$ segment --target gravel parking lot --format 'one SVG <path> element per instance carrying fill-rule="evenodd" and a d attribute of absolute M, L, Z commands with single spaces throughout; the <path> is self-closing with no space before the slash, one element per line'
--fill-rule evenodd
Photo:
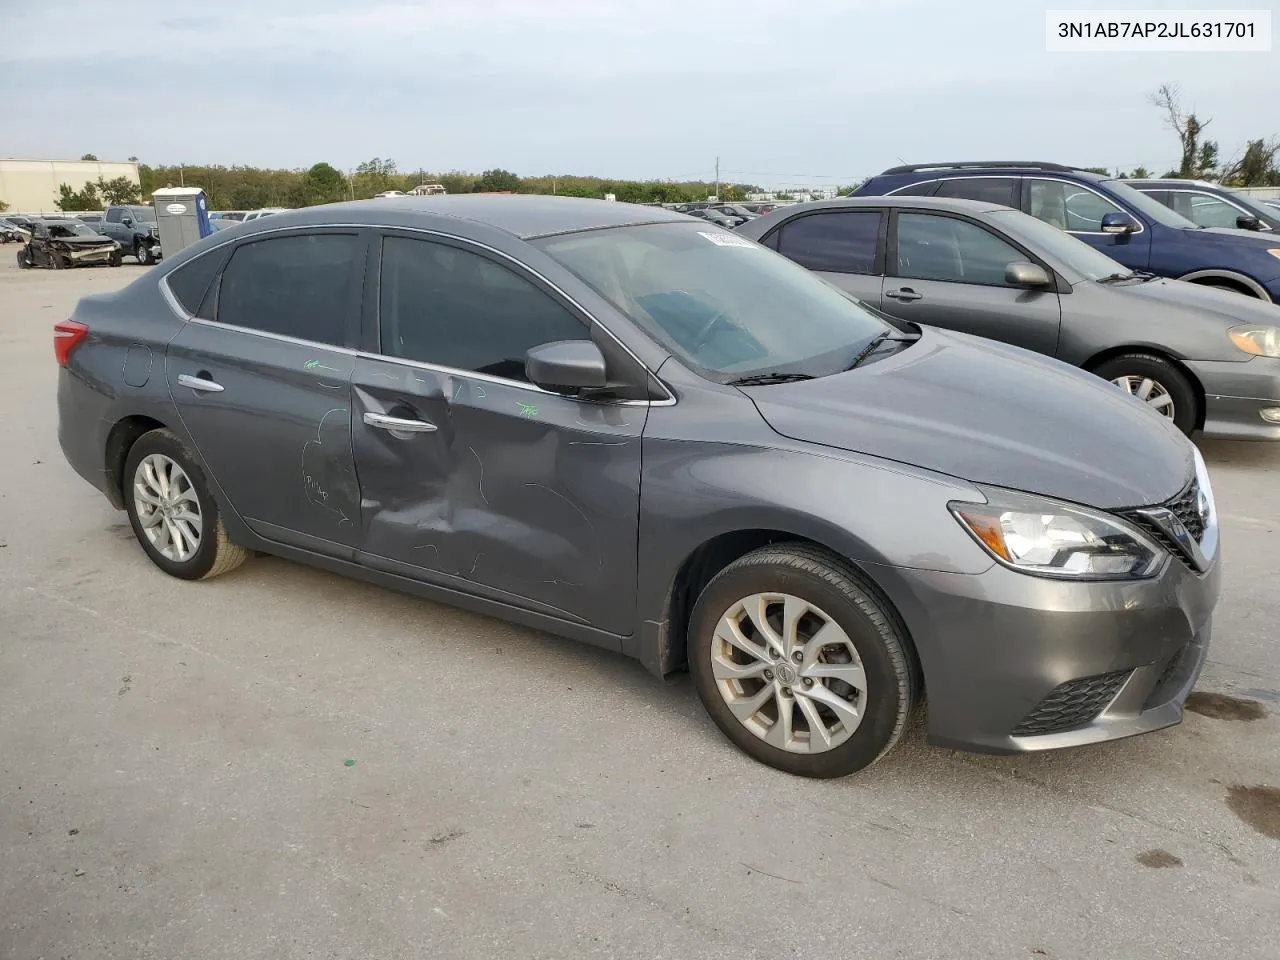
<path fill-rule="evenodd" d="M 1280 600 L 1280 446 L 1204 442 L 1225 527 L 1225 590 L 1195 708 L 1181 727 L 1121 743 L 1018 758 L 971 757 L 926 746 L 918 728 L 889 758 L 863 775 L 831 783 L 797 780 L 751 762 L 726 743 L 705 716 L 685 675 L 659 683 L 637 664 L 604 652 L 266 557 L 208 584 L 165 578 L 137 548 L 124 517 L 67 467 L 58 448 L 51 328 L 84 294 L 118 288 L 147 268 L 17 271 L 11 245 L 0 248 L 0 864 L 0 958 L 294 958 L 692 957 L 1045 958 L 1275 958 L 1280 926 Z"/>

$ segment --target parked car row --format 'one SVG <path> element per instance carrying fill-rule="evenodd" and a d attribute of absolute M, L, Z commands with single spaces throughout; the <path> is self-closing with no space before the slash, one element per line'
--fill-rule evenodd
<path fill-rule="evenodd" d="M 797 775 L 830 777 L 863 769 L 891 749 L 925 698 L 931 741 L 990 753 L 1044 750 L 1129 736 L 1176 724 L 1206 656 L 1220 583 L 1218 515 L 1205 462 L 1180 430 L 1190 421 L 1256 427 L 1269 411 L 1198 394 L 1226 383 L 1237 398 L 1280 376 L 1279 309 L 1252 299 L 1138 273 L 1045 222 L 1040 173 L 1018 168 L 1005 201 L 891 195 L 780 210 L 732 231 L 669 210 L 571 198 L 464 196 L 352 203 L 294 211 L 201 240 L 119 291 L 86 298 L 55 330 L 60 444 L 71 466 L 126 514 L 142 550 L 161 571 L 190 581 L 229 572 L 259 550 L 477 610 L 634 656 L 659 676 L 687 666 L 704 707 L 728 739 L 754 758 Z M 1152 259 L 1155 215 L 1066 177 L 1063 197 L 1077 216 L 1128 216 Z M 1102 351 L 1123 391 L 1078 367 Z M 1081 189 L 1119 207 L 1116 212 L 1076 198 Z M 1166 350 L 1145 368 L 1129 355 Z"/>
<path fill-rule="evenodd" d="M 808 204 L 753 221 L 735 231 L 785 255 L 868 305 L 902 319 L 986 337 L 1054 357 L 1087 370 L 1137 396 L 1187 434 L 1199 429 L 1212 436 L 1280 440 L 1280 308 L 1218 288 L 1169 280 L 1145 270 L 1136 271 L 1043 220 L 994 202 L 897 194 Z"/>

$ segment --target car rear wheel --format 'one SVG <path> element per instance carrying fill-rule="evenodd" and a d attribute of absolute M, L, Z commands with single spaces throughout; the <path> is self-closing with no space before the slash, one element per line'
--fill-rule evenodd
<path fill-rule="evenodd" d="M 1190 435 L 1198 424 L 1199 402 L 1197 392 L 1188 377 L 1168 360 L 1150 354 L 1128 354 L 1107 360 L 1095 368 L 1093 372 L 1140 400 L 1171 421 L 1185 434 Z"/>
<path fill-rule="evenodd" d="M 210 578 L 238 567 L 249 555 L 245 549 L 230 542 L 205 478 L 190 452 L 172 432 L 162 429 L 146 433 L 135 442 L 127 457 L 125 500 L 126 510 L 136 537 L 146 553 L 159 568 L 175 577 L 192 580 Z"/>
<path fill-rule="evenodd" d="M 890 608 L 847 567 L 821 550 L 798 544 L 762 548 L 730 564 L 709 583 L 697 601 L 690 621 L 688 647 L 690 671 L 701 701 L 721 731 L 744 752 L 762 762 L 791 774 L 822 778 L 844 776 L 869 766 L 890 750 L 901 735 L 913 707 L 916 687 L 915 666 L 905 631 Z"/>

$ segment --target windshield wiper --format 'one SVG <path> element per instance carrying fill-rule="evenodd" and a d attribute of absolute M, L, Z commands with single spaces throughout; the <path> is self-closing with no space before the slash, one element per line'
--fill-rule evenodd
<path fill-rule="evenodd" d="M 846 370 L 853 370 L 862 364 L 878 347 L 887 342 L 902 343 L 912 343 L 919 337 L 894 337 L 892 331 L 885 331 L 873 338 L 855 357 Z"/>
<path fill-rule="evenodd" d="M 812 375 L 801 373 L 770 372 L 746 376 L 728 381 L 728 385 L 740 386 L 777 384 L 814 379 Z"/>
<path fill-rule="evenodd" d="M 1136 272 L 1129 272 L 1121 273 L 1117 272 L 1101 278 L 1096 282 L 1105 284 L 1123 281 L 1136 278 Z"/>

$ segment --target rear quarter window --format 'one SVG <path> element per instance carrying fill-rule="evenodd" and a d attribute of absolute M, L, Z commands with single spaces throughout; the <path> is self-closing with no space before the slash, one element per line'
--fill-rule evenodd
<path fill-rule="evenodd" d="M 172 294 L 188 315 L 195 316 L 205 316 L 199 310 L 219 269 L 226 258 L 225 251 L 217 250 L 195 258 L 170 272 L 164 281 Z"/>

